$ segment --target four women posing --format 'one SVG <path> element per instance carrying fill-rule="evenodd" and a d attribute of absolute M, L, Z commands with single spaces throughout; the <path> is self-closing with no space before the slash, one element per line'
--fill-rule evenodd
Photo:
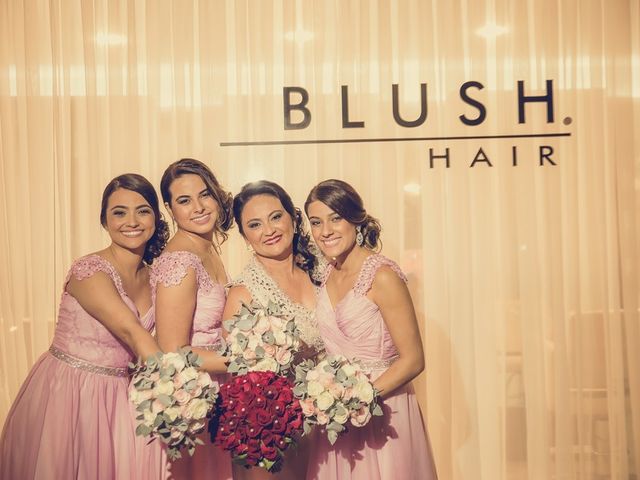
<path fill-rule="evenodd" d="M 259 479 L 436 479 L 436 473 L 424 426 L 410 381 L 424 369 L 424 356 L 413 305 L 399 266 L 379 253 L 380 224 L 365 211 L 360 196 L 348 183 L 327 179 L 313 188 L 304 204 L 315 246 L 306 232 L 301 214 L 282 187 L 268 180 L 250 183 L 233 199 L 206 165 L 194 159 L 183 159 L 167 167 L 160 184 L 162 198 L 174 224 L 175 235 L 167 242 L 168 230 L 159 213 L 157 196 L 148 181 L 139 175 L 125 174 L 111 181 L 103 193 L 101 221 L 113 241 L 108 248 L 75 261 L 65 282 L 53 344 L 34 366 L 8 414 L 0 440 L 0 478 L 160 479 L 164 478 Z M 221 320 L 232 317 L 243 304 L 254 301 L 265 305 L 272 301 L 295 319 L 304 345 L 300 358 L 312 358 L 325 352 L 355 359 L 364 367 L 381 396 L 384 416 L 373 418 L 364 428 L 352 428 L 333 445 L 320 435 L 305 436 L 296 448 L 287 450 L 283 469 L 273 476 L 262 469 L 232 466 L 230 456 L 210 443 L 205 434 L 194 454 L 169 463 L 159 442 L 135 436 L 134 415 L 127 398 L 127 362 L 188 345 L 203 359 L 202 367 L 223 384 L 226 370 L 225 358 L 215 352 L 222 339 Z M 226 291 L 230 279 L 222 262 L 220 249 L 234 220 L 254 257 Z"/>

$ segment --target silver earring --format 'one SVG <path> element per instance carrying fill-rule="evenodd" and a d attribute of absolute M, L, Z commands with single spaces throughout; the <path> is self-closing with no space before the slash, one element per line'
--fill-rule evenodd
<path fill-rule="evenodd" d="M 364 242 L 364 238 L 363 234 L 361 230 L 361 226 L 357 226 L 356 229 L 357 234 L 356 235 L 356 243 L 358 246 L 362 246 Z"/>
<path fill-rule="evenodd" d="M 251 252 L 252 254 L 254 251 L 254 250 L 252 246 L 250 245 L 252 244 L 246 243 L 246 247 L 247 251 Z"/>

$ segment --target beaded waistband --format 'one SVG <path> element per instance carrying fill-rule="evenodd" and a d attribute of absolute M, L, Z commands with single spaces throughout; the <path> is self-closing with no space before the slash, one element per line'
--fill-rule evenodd
<path fill-rule="evenodd" d="M 217 338 L 214 343 L 204 344 L 192 344 L 191 347 L 209 351 L 218 352 L 222 351 L 226 347 L 226 343 L 223 338 Z"/>
<path fill-rule="evenodd" d="M 93 373 L 101 375 L 120 377 L 128 377 L 128 369 L 125 367 L 109 367 L 97 365 L 91 363 L 68 354 L 57 348 L 52 345 L 49 349 L 49 352 L 56 358 L 68 364 L 73 367 Z"/>
<path fill-rule="evenodd" d="M 398 356 L 395 356 L 387 359 L 371 360 L 355 359 L 351 359 L 358 364 L 366 371 L 382 370 L 389 367 L 397 360 Z"/>

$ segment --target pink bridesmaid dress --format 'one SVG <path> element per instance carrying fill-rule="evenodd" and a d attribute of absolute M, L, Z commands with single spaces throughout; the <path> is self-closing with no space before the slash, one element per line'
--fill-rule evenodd
<path fill-rule="evenodd" d="M 433 458 L 419 407 L 412 384 L 408 383 L 383 401 L 383 417 L 374 417 L 366 426 L 359 428 L 350 426 L 349 431 L 341 435 L 333 447 L 317 428 L 315 434 L 317 448 L 313 451 L 306 479 L 333 480 L 435 480 L 437 476 Z M 370 289 L 377 271 L 381 266 L 388 266 L 406 282 L 406 278 L 396 263 L 381 255 L 376 254 L 368 257 L 364 263 L 354 286 L 337 305 L 333 308 L 324 283 L 320 291 L 316 314 L 321 334 L 324 340 L 328 354 L 341 354 L 348 358 L 358 360 L 370 374 L 372 380 L 378 378 L 393 362 L 398 354 L 379 309 L 366 295 Z M 330 276 L 332 267 L 325 273 L 325 280 Z"/>
<path fill-rule="evenodd" d="M 135 361 L 134 354 L 96 319 L 88 314 L 73 296 L 63 291 L 54 338 L 50 349 L 42 355 L 33 367 L 18 394 L 8 414 L 0 440 L 0 479 L 159 479 L 164 477 L 164 465 L 161 445 L 157 440 L 150 443 L 135 435 L 135 424 L 132 407 L 127 396 L 129 380 L 127 366 L 130 361 Z M 140 317 L 133 302 L 124 291 L 121 280 L 115 268 L 105 259 L 97 255 L 89 255 L 74 262 L 65 282 L 65 287 L 71 276 L 82 281 L 101 271 L 111 278 L 124 302 L 139 318 L 141 324 L 150 331 L 154 325 L 153 307 Z"/>
<path fill-rule="evenodd" d="M 214 283 L 197 255 L 186 251 L 163 252 L 155 261 L 153 267 L 152 282 L 154 293 L 158 282 L 167 287 L 180 284 L 191 268 L 195 273 L 198 285 L 196 305 L 193 319 L 190 346 L 214 351 L 221 339 L 222 315 L 226 300 L 226 292 L 223 285 Z M 231 459 L 228 454 L 211 443 L 208 432 L 206 430 L 199 436 L 205 444 L 197 446 L 193 458 L 184 450 L 181 459 L 171 462 L 169 479 L 191 479 L 224 480 L 231 479 Z M 225 375 L 211 375 L 214 379 L 222 383 Z"/>

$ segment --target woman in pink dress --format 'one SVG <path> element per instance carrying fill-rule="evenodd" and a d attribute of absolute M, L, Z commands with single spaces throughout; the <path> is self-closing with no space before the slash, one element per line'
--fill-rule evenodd
<path fill-rule="evenodd" d="M 374 418 L 363 428 L 350 427 L 332 447 L 324 435 L 318 440 L 307 473 L 307 479 L 336 480 L 356 479 L 361 480 L 435 480 L 437 476 L 422 417 L 411 382 L 424 368 L 424 355 L 414 308 L 406 284 L 406 278 L 395 262 L 375 252 L 379 247 L 380 226 L 377 220 L 366 213 L 360 195 L 348 184 L 339 180 L 326 180 L 312 189 L 305 204 L 314 239 L 325 256 L 332 260 L 332 264 L 326 271 L 316 311 L 319 326 L 328 354 L 340 354 L 357 361 L 369 372 L 374 386 L 381 396 L 384 416 Z"/>
<path fill-rule="evenodd" d="M 221 321 L 226 299 L 225 286 L 228 280 L 219 250 L 219 242 L 224 241 L 233 223 L 231 209 L 232 195 L 225 191 L 209 168 L 200 161 L 186 158 L 171 164 L 165 171 L 161 180 L 161 195 L 177 229 L 163 253 L 154 264 L 152 280 L 155 290 L 156 321 L 158 342 L 163 351 L 174 351 L 183 346 L 190 344 L 203 361 L 202 368 L 211 373 L 213 378 L 221 381 L 226 369 L 225 359 L 215 352 L 221 337 Z M 170 465 L 171 478 L 190 479 L 231 479 L 231 457 L 211 443 L 205 430 L 200 439 L 206 444 L 196 447 L 193 458 L 186 453 Z"/>
<path fill-rule="evenodd" d="M 317 258 L 309 251 L 310 236 L 303 228 L 302 212 L 295 207 L 290 197 L 282 187 L 270 181 L 257 181 L 244 186 L 234 199 L 233 208 L 236 223 L 248 246 L 256 254 L 233 283 L 223 315 L 224 320 L 230 318 L 240 310 L 242 303 L 249 304 L 255 301 L 265 306 L 272 302 L 280 306 L 281 311 L 288 317 L 294 318 L 302 341 L 306 344 L 299 356 L 313 356 L 324 349 L 314 314 L 317 288 L 311 278 L 312 271 L 317 264 Z M 265 479 L 298 480 L 303 479 L 306 471 L 309 453 L 312 447 L 310 438 L 304 437 L 295 447 L 287 449 L 282 470 L 274 474 L 260 468 L 246 469 L 240 466 L 234 466 L 234 480 L 260 480 Z"/>
<path fill-rule="evenodd" d="M 54 337 L 50 349 L 39 358 L 25 381 L 8 414 L 0 440 L 0 479 L 160 479 L 164 475 L 160 441 L 149 443 L 136 435 L 133 411 L 127 396 L 128 380 L 127 365 L 138 357 L 145 358 L 160 350 L 151 334 L 154 322 L 148 264 L 159 254 L 167 240 L 168 230 L 160 215 L 157 196 L 153 187 L 143 176 L 126 174 L 115 178 L 107 186 L 103 194 L 100 219 L 113 241 L 108 248 L 78 259 L 73 263 L 65 281 Z"/>

